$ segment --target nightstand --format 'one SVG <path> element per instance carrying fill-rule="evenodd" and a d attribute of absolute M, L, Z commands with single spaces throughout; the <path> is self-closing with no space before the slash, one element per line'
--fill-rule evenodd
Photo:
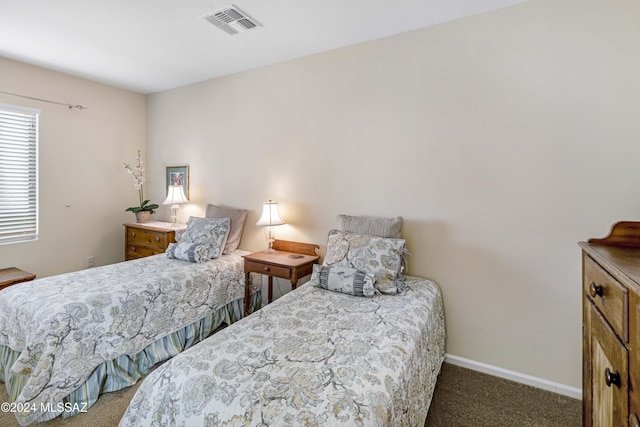
<path fill-rule="evenodd" d="M 28 281 L 35 279 L 36 275 L 22 270 L 14 267 L 8 268 L 0 269 L 0 290 L 1 290 L 15 284 Z"/>
<path fill-rule="evenodd" d="M 318 245 L 285 241 L 276 239 L 273 243 L 274 252 L 257 252 L 244 256 L 245 286 L 245 315 L 248 315 L 249 307 L 250 273 L 256 273 L 268 276 L 268 303 L 272 303 L 273 291 L 273 277 L 288 279 L 291 283 L 292 290 L 295 290 L 299 279 L 311 274 L 313 270 L 313 265 L 319 261 L 319 257 L 315 253 L 316 249 L 320 249 Z"/>
<path fill-rule="evenodd" d="M 186 224 L 178 224 L 167 222 L 154 221 L 146 223 L 132 223 L 124 224 L 125 228 L 125 259 L 126 261 L 164 253 L 169 244 L 175 242 L 179 239 L 186 228 Z"/>

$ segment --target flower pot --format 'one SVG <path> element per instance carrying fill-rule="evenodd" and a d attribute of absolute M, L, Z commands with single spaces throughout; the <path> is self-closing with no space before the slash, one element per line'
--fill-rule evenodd
<path fill-rule="evenodd" d="M 146 223 L 151 221 L 151 213 L 148 211 L 141 211 L 135 213 L 136 217 L 136 222 L 139 223 Z"/>

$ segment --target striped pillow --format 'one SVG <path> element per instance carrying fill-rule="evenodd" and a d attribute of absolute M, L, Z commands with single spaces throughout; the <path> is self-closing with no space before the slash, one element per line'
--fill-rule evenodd
<path fill-rule="evenodd" d="M 373 276 L 364 272 L 353 268 L 338 266 L 325 266 L 316 264 L 313 265 L 312 282 L 327 290 L 344 293 L 355 296 L 360 296 L 371 297 L 374 295 Z"/>
<path fill-rule="evenodd" d="M 188 242 L 181 242 L 179 243 L 170 243 L 166 251 L 167 257 L 187 261 L 199 263 L 207 261 L 208 257 L 209 249 L 208 245 Z"/>

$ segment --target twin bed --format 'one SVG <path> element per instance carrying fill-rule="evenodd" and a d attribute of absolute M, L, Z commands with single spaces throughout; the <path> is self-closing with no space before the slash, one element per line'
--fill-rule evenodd
<path fill-rule="evenodd" d="M 330 232 L 324 264 L 315 266 L 311 281 L 242 320 L 244 283 L 240 251 L 205 263 L 187 263 L 194 271 L 186 273 L 162 255 L 105 267 L 102 275 L 96 269 L 41 280 L 0 292 L 0 311 L 6 298 L 25 306 L 36 291 L 40 302 L 58 293 L 69 300 L 55 309 L 35 310 L 35 317 L 20 310 L 0 315 L 0 380 L 6 382 L 10 397 L 17 402 L 73 401 L 76 391 L 84 397 L 91 381 L 85 378 L 101 370 L 120 372 L 117 383 L 124 377 L 133 382 L 148 371 L 120 363 L 119 358 L 145 359 L 145 367 L 174 356 L 154 371 L 143 381 L 119 425 L 123 426 L 228 425 L 302 425 L 423 426 L 444 355 L 444 320 L 440 288 L 429 280 L 401 275 L 405 256 L 404 241 L 399 236 L 402 218 L 388 220 L 339 216 L 340 231 Z M 16 414 L 21 425 L 52 418 L 57 412 Z M 111 296 L 101 283 L 112 275 L 133 280 L 112 290 Z M 131 288 L 135 277 L 155 277 L 134 292 Z M 189 345 L 177 345 L 176 351 L 163 352 L 168 342 L 182 341 L 185 334 Z M 259 308 L 259 285 L 251 283 L 253 308 Z M 77 296 L 87 283 L 97 284 L 81 298 Z M 205 338 L 223 321 L 231 326 Z M 162 341 L 147 352 L 139 350 Z M 189 332 L 177 328 L 189 324 Z M 200 312 L 195 305 L 209 308 Z M 61 343 L 66 353 L 55 347 Z M 159 358 L 148 354 L 163 353 Z"/>
<path fill-rule="evenodd" d="M 245 282 L 243 256 L 249 252 L 237 250 L 248 211 L 208 204 L 205 218 L 190 218 L 179 242 L 170 245 L 165 254 L 25 282 L 0 291 L 0 381 L 4 383 L 18 422 L 23 425 L 49 420 L 61 414 L 64 418 L 88 409 L 101 393 L 118 390 L 132 385 L 158 363 L 172 357 L 207 337 L 222 324 L 231 324 L 244 316 Z M 257 277 L 252 277 L 249 300 L 251 309 L 258 309 L 261 304 L 260 282 Z"/>
<path fill-rule="evenodd" d="M 5 383 L 10 400 L 26 410 L 15 414 L 22 425 L 47 420 L 59 415 L 56 407 L 61 401 L 80 411 L 92 405 L 100 393 L 117 390 L 132 385 L 155 364 L 176 354 L 208 336 L 223 323 L 231 324 L 244 316 L 244 276 L 242 256 L 248 252 L 237 251 L 204 263 L 192 263 L 168 258 L 162 254 L 137 260 L 45 278 L 10 287 L 0 292 L 0 380 Z M 253 306 L 259 308 L 260 296 L 255 283 L 252 290 Z M 62 414 L 68 416 L 74 413 L 67 411 Z"/>
<path fill-rule="evenodd" d="M 442 308 L 438 287 L 432 282 L 417 278 L 407 278 L 407 291 L 400 296 L 382 295 L 371 298 L 361 298 L 326 290 L 308 283 L 172 359 L 151 373 L 142 383 L 120 423 L 120 427 L 159 426 L 401 426 L 423 427 L 443 357 L 444 332 Z"/>

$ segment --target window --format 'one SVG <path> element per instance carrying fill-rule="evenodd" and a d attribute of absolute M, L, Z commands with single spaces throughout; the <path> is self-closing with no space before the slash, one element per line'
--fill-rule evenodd
<path fill-rule="evenodd" d="M 0 104 L 0 244 L 36 240 L 38 236 L 38 128 L 39 110 Z"/>

